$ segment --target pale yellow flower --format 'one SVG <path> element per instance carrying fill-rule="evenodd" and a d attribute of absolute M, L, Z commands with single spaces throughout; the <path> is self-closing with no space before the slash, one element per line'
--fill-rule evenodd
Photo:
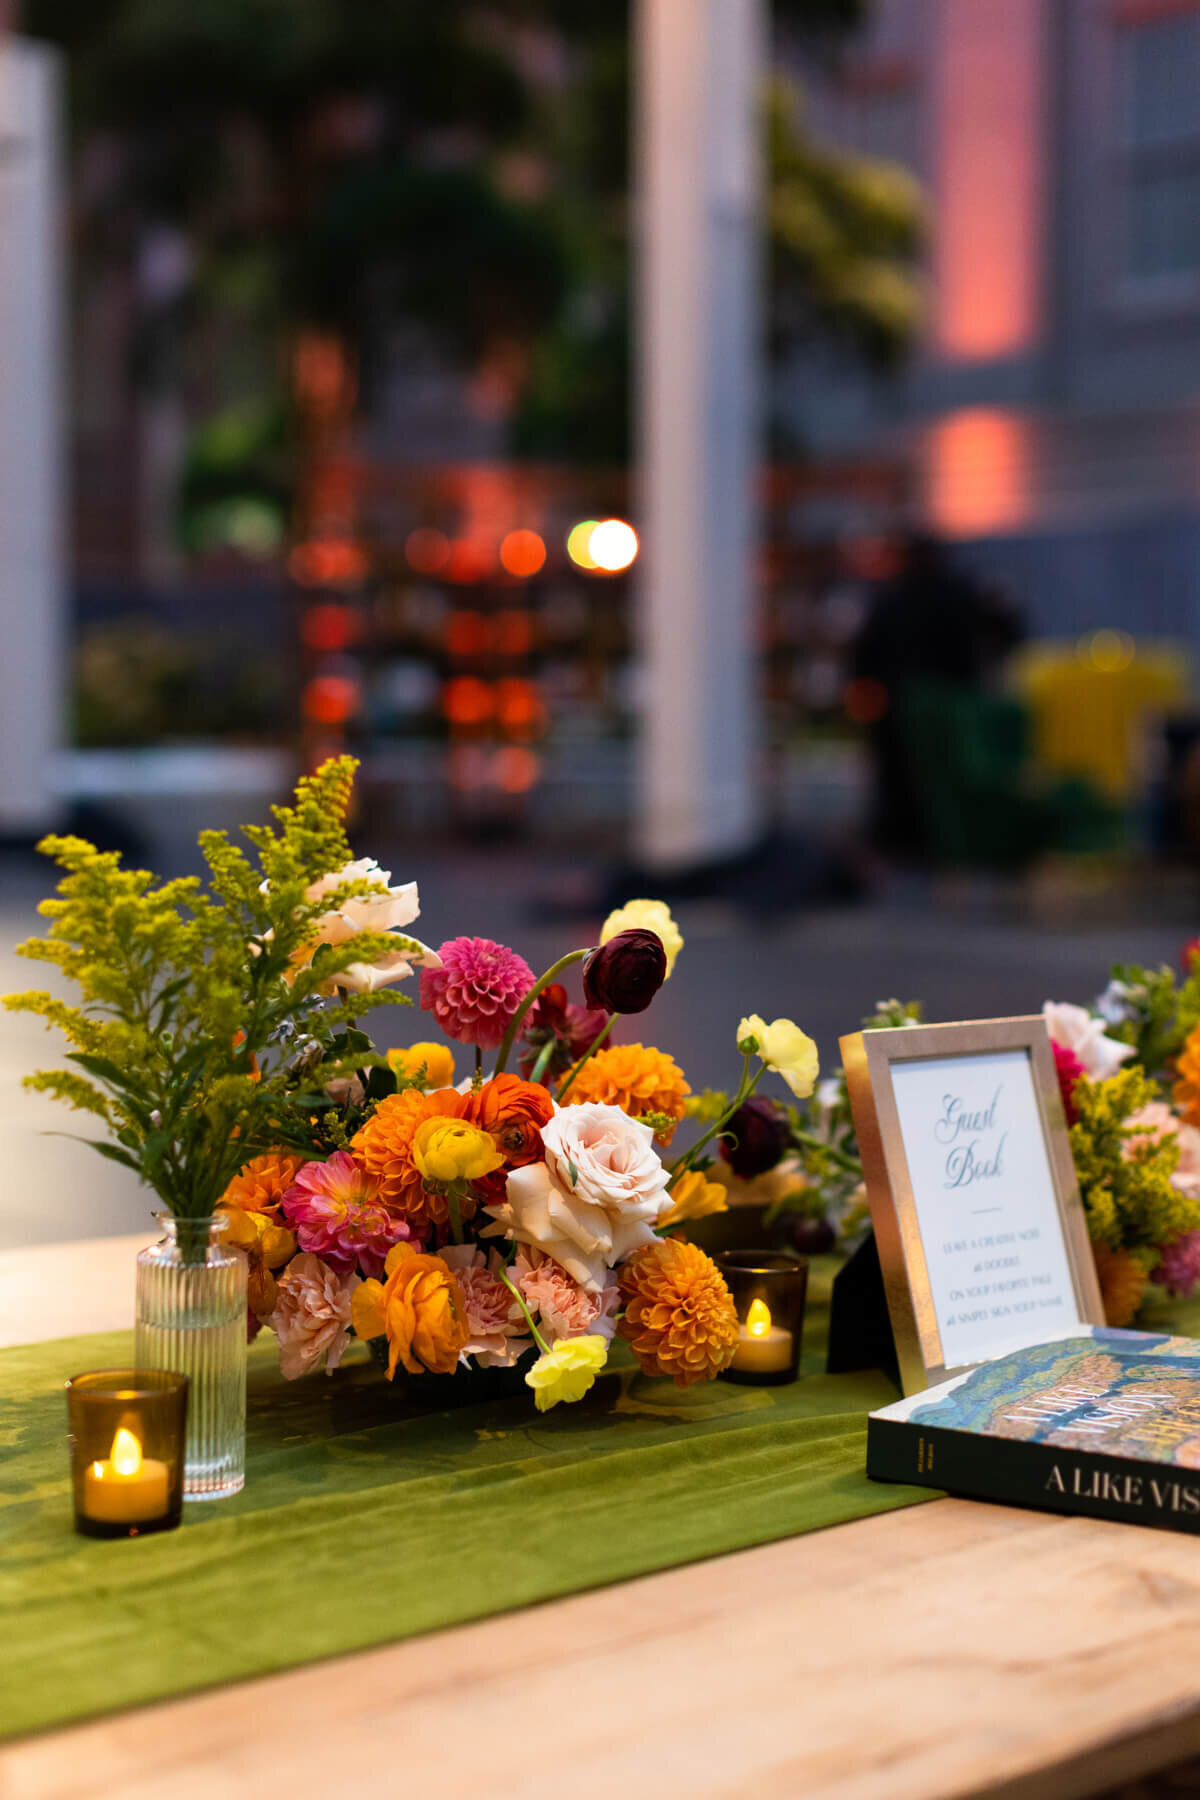
<path fill-rule="evenodd" d="M 679 1179 L 670 1193 L 671 1209 L 659 1222 L 660 1229 L 728 1210 L 728 1197 L 726 1189 L 721 1183 L 707 1180 L 703 1172 L 694 1170 L 687 1172 Z"/>
<path fill-rule="evenodd" d="M 786 1019 L 777 1019 L 768 1024 L 758 1015 L 749 1015 L 739 1022 L 737 1037 L 739 1047 L 752 1039 L 762 1061 L 780 1075 L 797 1098 L 808 1098 L 814 1092 L 819 1072 L 819 1062 L 816 1044 L 793 1022 Z"/>
<path fill-rule="evenodd" d="M 533 1388 L 537 1410 L 544 1411 L 561 1402 L 574 1403 L 587 1393 L 607 1360 L 608 1342 L 598 1334 L 559 1339 L 551 1349 L 542 1354 L 525 1375 L 525 1382 Z"/>
<path fill-rule="evenodd" d="M 460 1118 L 435 1116 L 424 1121 L 415 1132 L 412 1142 L 412 1160 L 426 1181 L 442 1183 L 480 1179 L 500 1167 L 506 1159 L 490 1134 Z"/>
<path fill-rule="evenodd" d="M 661 940 L 666 956 L 666 979 L 670 978 L 679 952 L 683 946 L 682 936 L 666 904 L 660 901 L 648 899 L 634 899 L 610 913 L 601 928 L 600 943 L 606 943 L 621 932 L 633 929 L 648 930 Z"/>
<path fill-rule="evenodd" d="M 412 1078 L 422 1067 L 425 1071 L 424 1090 L 452 1086 L 454 1078 L 454 1057 L 449 1048 L 442 1043 L 422 1041 L 406 1048 L 388 1050 L 387 1062 L 398 1077 Z"/>

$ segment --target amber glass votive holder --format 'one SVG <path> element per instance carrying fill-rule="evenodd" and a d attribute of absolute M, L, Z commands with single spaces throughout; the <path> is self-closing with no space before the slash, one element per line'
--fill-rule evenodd
<path fill-rule="evenodd" d="M 735 1249 L 716 1254 L 716 1261 L 730 1289 L 739 1320 L 738 1344 L 730 1366 L 723 1373 L 723 1379 L 749 1385 L 782 1385 L 796 1380 L 804 1320 L 809 1261 L 786 1252 Z"/>
<path fill-rule="evenodd" d="M 76 1531 L 100 1538 L 132 1537 L 177 1527 L 181 1521 L 189 1380 L 186 1375 L 168 1371 L 123 1368 L 79 1374 L 66 1383 L 69 1438 Z"/>

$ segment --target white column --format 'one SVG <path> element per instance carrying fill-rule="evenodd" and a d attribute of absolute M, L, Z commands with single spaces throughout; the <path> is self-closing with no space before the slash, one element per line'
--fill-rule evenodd
<path fill-rule="evenodd" d="M 663 871 L 733 855 L 753 844 L 761 822 L 756 783 L 758 688 L 754 663 L 753 492 L 757 464 L 758 404 L 761 79 L 765 64 L 765 0 L 638 0 L 635 164 L 637 189 L 637 407 L 641 483 L 639 576 L 643 690 L 637 847 L 640 860 Z"/>
<path fill-rule="evenodd" d="M 46 46 L 0 35 L 0 835 L 40 831 L 53 822 L 50 761 L 61 740 L 66 525 L 62 455 L 62 312 L 63 253 L 60 238 L 60 73 L 57 53 Z"/>

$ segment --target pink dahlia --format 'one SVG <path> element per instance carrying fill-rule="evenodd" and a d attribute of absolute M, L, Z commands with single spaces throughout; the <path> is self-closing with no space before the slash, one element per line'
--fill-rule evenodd
<path fill-rule="evenodd" d="M 381 1199 L 379 1179 L 363 1170 L 350 1153 L 339 1150 L 325 1162 L 313 1161 L 302 1166 L 293 1185 L 282 1195 L 281 1207 L 303 1251 L 315 1254 L 343 1274 L 360 1265 L 369 1276 L 380 1276 L 388 1250 L 397 1242 L 411 1238 L 409 1225 L 388 1212 Z"/>
<path fill-rule="evenodd" d="M 487 1049 L 499 1046 L 523 999 L 536 980 L 527 963 L 511 949 L 487 939 L 462 937 L 443 943 L 438 953 L 442 967 L 422 971 L 420 981 L 420 1006 L 432 1013 L 446 1036 Z"/>
<path fill-rule="evenodd" d="M 1074 1051 L 1052 1040 L 1052 1048 L 1060 1090 L 1067 1122 L 1069 1126 L 1077 1122 L 1078 1110 L 1074 1100 L 1074 1089 L 1077 1081 L 1087 1073 L 1083 1063 Z"/>
<path fill-rule="evenodd" d="M 1162 1250 L 1160 1265 L 1153 1273 L 1152 1279 L 1165 1286 L 1172 1297 L 1186 1299 L 1191 1297 L 1200 1281 L 1200 1230 L 1184 1234 Z"/>

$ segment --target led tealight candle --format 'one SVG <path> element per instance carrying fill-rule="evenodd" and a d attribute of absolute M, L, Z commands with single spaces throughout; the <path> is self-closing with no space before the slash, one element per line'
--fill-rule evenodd
<path fill-rule="evenodd" d="M 122 1425 L 117 1428 L 109 1458 L 91 1462 L 84 1475 L 83 1511 L 93 1521 L 106 1524 L 133 1525 L 160 1518 L 168 1511 L 169 1475 L 167 1464 L 157 1459 L 143 1457 L 142 1445 L 133 1431 Z"/>
<path fill-rule="evenodd" d="M 737 1348 L 731 1365 L 733 1369 L 750 1373 L 777 1373 L 790 1368 L 794 1359 L 794 1340 L 792 1331 L 773 1324 L 769 1307 L 760 1297 L 750 1303 L 745 1321 L 740 1327 Z"/>

